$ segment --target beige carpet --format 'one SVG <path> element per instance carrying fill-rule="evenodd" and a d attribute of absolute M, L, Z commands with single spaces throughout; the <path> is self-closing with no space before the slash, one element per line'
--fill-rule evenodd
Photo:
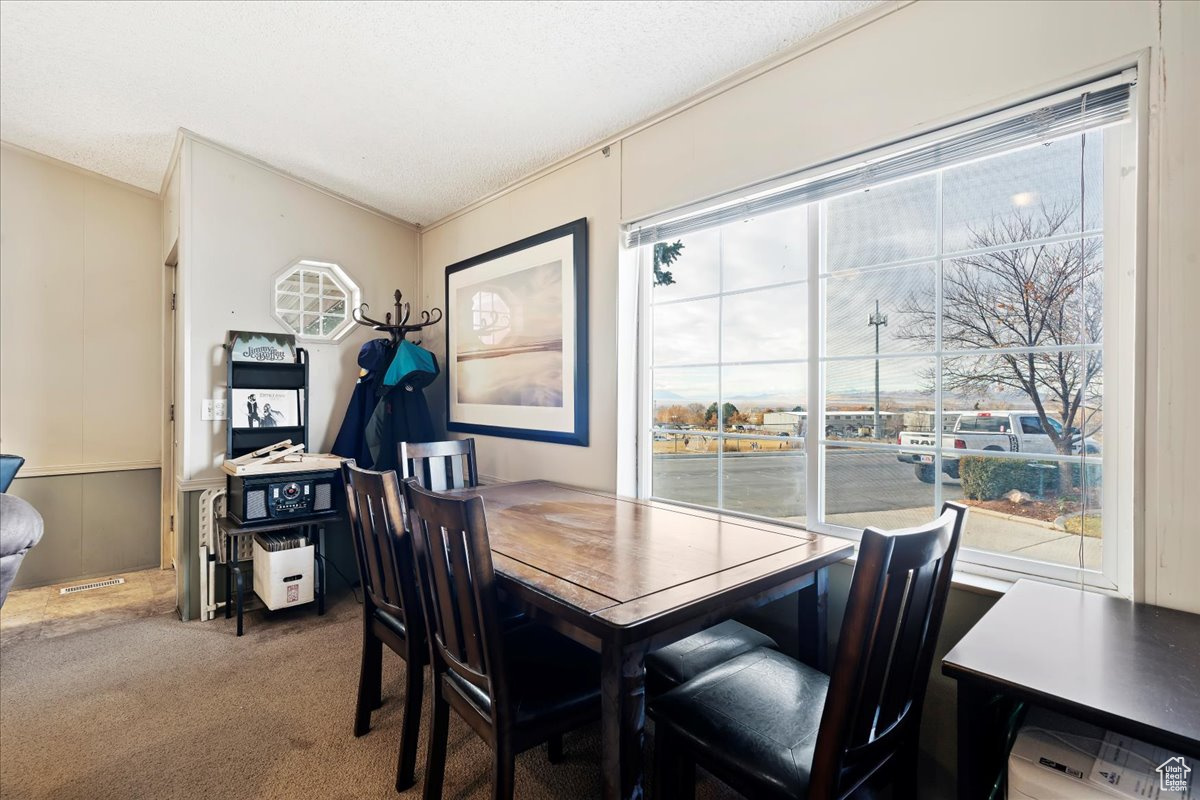
<path fill-rule="evenodd" d="M 0 795 L 9 800 L 40 798 L 288 798 L 393 798 L 403 663 L 385 651 L 384 706 L 374 714 L 372 732 L 357 740 L 351 733 L 360 644 L 359 606 L 345 593 L 322 619 L 308 609 L 248 615 L 245 636 L 236 639 L 232 621 L 180 623 L 172 614 L 122 621 L 109 627 L 48 638 L 10 641 L 0 646 Z M 516 797 L 580 799 L 599 796 L 599 740 L 595 726 L 566 737 L 564 763 L 550 765 L 542 747 L 518 756 Z M 490 797 L 490 750 L 452 713 L 444 798 Z M 697 796 L 704 798 L 737 797 L 722 785 L 704 779 Z M 402 797 L 420 797 L 425 747 L 422 740 L 417 786 Z M 428 698 L 422 734 L 428 726 Z"/>

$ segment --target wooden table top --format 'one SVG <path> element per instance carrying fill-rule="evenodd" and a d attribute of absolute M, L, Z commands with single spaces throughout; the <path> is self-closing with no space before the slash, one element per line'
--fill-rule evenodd
<path fill-rule="evenodd" d="M 799 529 L 538 481 L 483 486 L 458 492 L 483 497 L 495 569 L 502 575 L 548 594 L 611 626 L 627 626 L 734 588 L 798 572 L 806 573 L 846 557 L 852 550 L 852 542 Z"/>
<path fill-rule="evenodd" d="M 976 680 L 1028 698 L 1037 703 L 1111 727 L 1143 730 L 1135 735 L 1194 754 L 1200 752 L 1200 615 L 1136 603 L 1091 592 L 1024 580 L 1017 582 L 943 659 L 943 672 L 958 679 Z"/>

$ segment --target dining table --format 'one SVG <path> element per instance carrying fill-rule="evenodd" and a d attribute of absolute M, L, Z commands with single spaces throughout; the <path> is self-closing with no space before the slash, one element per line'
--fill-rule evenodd
<path fill-rule="evenodd" d="M 607 800 L 638 800 L 644 797 L 645 658 L 648 653 L 719 622 L 792 593 L 799 593 L 800 659 L 826 669 L 828 567 L 852 554 L 853 542 L 784 525 L 656 501 L 642 500 L 540 480 L 462 488 L 450 494 L 483 497 L 494 570 L 501 589 L 538 621 L 600 653 L 601 668 L 602 796 Z"/>

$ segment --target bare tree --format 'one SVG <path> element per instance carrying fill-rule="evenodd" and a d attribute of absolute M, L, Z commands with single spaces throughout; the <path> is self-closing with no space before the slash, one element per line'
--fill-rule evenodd
<path fill-rule="evenodd" d="M 1070 455 L 1083 445 L 1075 426 L 1085 427 L 1084 435 L 1098 432 L 1100 421 L 1095 409 L 1103 354 L 1098 350 L 1081 350 L 1080 343 L 1101 342 L 1103 305 L 1102 244 L 1099 238 L 1072 239 L 1029 246 L 1023 244 L 1070 232 L 1070 224 L 1079 218 L 1078 207 L 1042 207 L 1036 210 L 1016 211 L 971 231 L 970 251 L 983 251 L 951 260 L 943 268 L 942 340 L 944 350 L 994 350 L 1000 348 L 1056 348 L 1050 351 L 952 356 L 943 359 L 943 391 L 981 398 L 996 388 L 1014 390 L 1028 397 L 1057 452 Z M 935 349 L 937 311 L 911 297 L 902 308 L 907 321 L 897 333 L 903 338 L 919 342 L 923 349 Z M 1061 423 L 1062 433 L 1048 422 L 1052 418 Z"/>

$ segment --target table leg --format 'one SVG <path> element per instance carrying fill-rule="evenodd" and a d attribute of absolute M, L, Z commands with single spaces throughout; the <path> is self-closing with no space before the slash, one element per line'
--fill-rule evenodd
<path fill-rule="evenodd" d="M 994 693 L 969 681 L 958 680 L 957 699 L 958 797 L 962 800 L 987 800 L 994 796 L 1003 797 L 1003 789 L 997 794 L 997 779 L 1004 773 L 1007 754 L 1006 715 L 1014 707 Z"/>
<path fill-rule="evenodd" d="M 605 642 L 602 649 L 602 796 L 607 800 L 641 800 L 645 797 L 643 752 L 645 719 L 645 648 L 639 644 L 623 647 L 619 643 Z"/>
<path fill-rule="evenodd" d="M 240 637 L 243 633 L 244 590 L 244 579 L 243 572 L 239 563 L 234 569 L 236 580 L 237 631 L 236 635 Z"/>
<path fill-rule="evenodd" d="M 822 671 L 828 672 L 828 567 L 823 567 L 813 574 L 814 581 L 810 586 L 800 590 L 798 594 L 798 611 L 799 659 Z"/>
<path fill-rule="evenodd" d="M 325 613 L 326 586 L 327 577 L 325 547 L 325 532 L 324 525 L 317 526 L 316 548 L 317 560 L 315 577 L 318 583 L 317 590 L 317 606 L 319 617 Z"/>
<path fill-rule="evenodd" d="M 227 534 L 226 538 L 227 552 L 226 551 L 227 558 L 225 564 L 225 618 L 230 620 L 232 612 L 232 591 L 234 558 L 236 554 L 236 537 Z"/>

